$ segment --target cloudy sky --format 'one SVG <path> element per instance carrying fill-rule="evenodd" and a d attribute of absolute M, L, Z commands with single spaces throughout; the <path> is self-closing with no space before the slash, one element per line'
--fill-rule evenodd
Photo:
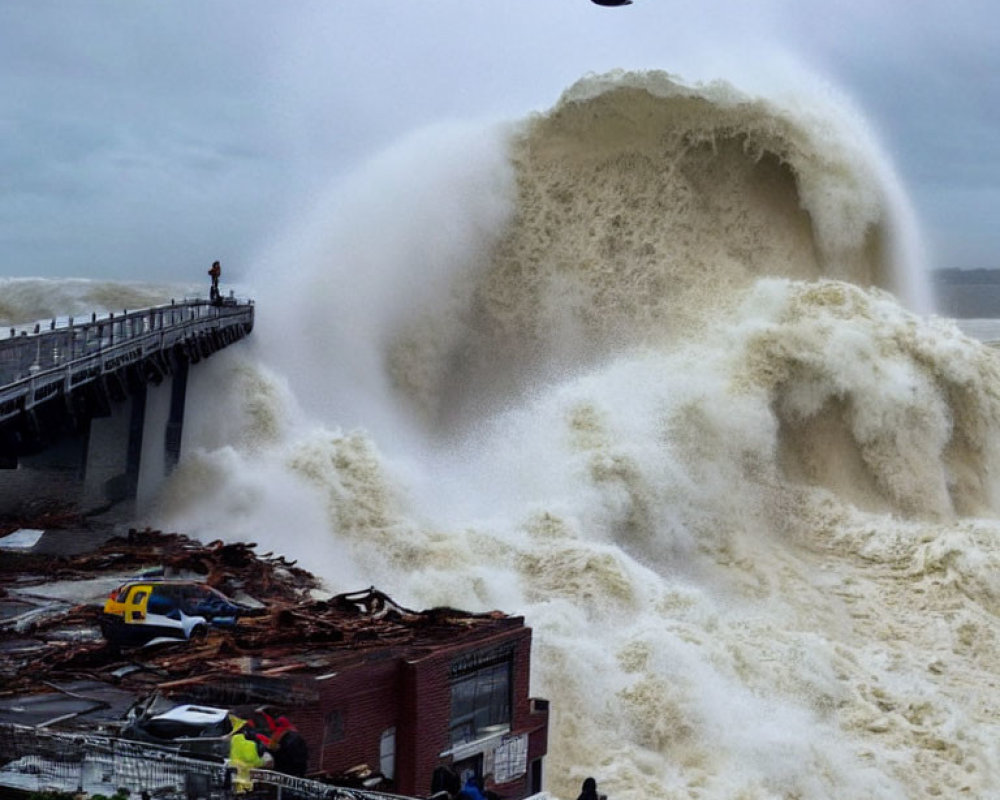
<path fill-rule="evenodd" d="M 779 84 L 801 69 L 823 77 L 848 95 L 871 121 L 913 200 L 935 267 L 1000 267 L 1000 24 L 994 0 L 832 0 L 704 0 L 638 0 L 626 8 L 606 9 L 582 0 L 3 0 L 0 17 L 0 276 L 103 277 L 121 279 L 201 278 L 210 261 L 220 257 L 237 275 L 339 178 L 401 137 L 435 121 L 518 118 L 551 107 L 564 89 L 589 71 L 658 68 L 691 82 L 723 78 L 748 91 Z"/>

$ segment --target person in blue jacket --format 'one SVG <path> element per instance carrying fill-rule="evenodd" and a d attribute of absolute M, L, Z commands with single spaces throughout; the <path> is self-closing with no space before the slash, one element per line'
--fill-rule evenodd
<path fill-rule="evenodd" d="M 473 774 L 466 781 L 461 791 L 457 796 L 456 800 L 487 800 L 481 789 L 477 776 Z"/>

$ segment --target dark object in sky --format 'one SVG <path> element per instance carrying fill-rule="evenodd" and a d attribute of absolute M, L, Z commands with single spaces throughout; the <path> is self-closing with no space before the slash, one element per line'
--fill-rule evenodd
<path fill-rule="evenodd" d="M 632 0 L 592 0 L 592 2 L 598 5 L 609 7 L 614 7 L 628 5 L 632 3 Z"/>

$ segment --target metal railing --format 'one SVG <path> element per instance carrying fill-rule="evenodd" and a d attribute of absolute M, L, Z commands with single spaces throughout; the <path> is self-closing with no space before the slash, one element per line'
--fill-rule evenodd
<path fill-rule="evenodd" d="M 192 758 L 155 745 L 96 734 L 59 732 L 8 723 L 0 724 L 0 785 L 31 791 L 56 791 L 112 794 L 119 789 L 127 789 L 134 797 L 146 792 L 161 798 L 203 797 L 212 800 L 228 798 L 270 798 L 295 797 L 307 800 L 413 800 L 399 796 L 360 789 L 346 788 L 268 770 L 250 770 L 253 790 L 238 792 L 234 789 L 233 768 L 223 761 Z"/>
<path fill-rule="evenodd" d="M 71 317 L 60 325 L 53 319 L 46 330 L 39 325 L 31 332 L 11 328 L 9 337 L 0 339 L 0 422 L 49 399 L 59 392 L 74 389 L 102 375 L 167 350 L 180 341 L 216 330 L 241 325 L 248 331 L 253 325 L 254 307 L 252 302 L 238 302 L 231 299 L 217 305 L 201 299 L 102 316 L 92 314 L 89 320 L 80 322 Z"/>

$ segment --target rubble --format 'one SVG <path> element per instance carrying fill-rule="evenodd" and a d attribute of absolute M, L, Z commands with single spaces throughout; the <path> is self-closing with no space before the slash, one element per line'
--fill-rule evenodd
<path fill-rule="evenodd" d="M 274 637 L 272 625 L 285 621 L 297 606 L 309 600 L 309 592 L 319 587 L 318 579 L 284 558 L 266 554 L 258 557 L 253 544 L 223 544 L 220 540 L 205 545 L 179 534 L 130 530 L 126 538 L 112 538 L 93 552 L 62 557 L 16 552 L 5 553 L 0 565 L 0 675 L 4 679 L 0 696 L 40 689 L 39 682 L 49 677 L 93 677 L 93 670 L 114 671 L 127 655 L 122 649 L 100 636 L 99 619 L 101 608 L 96 597 L 74 596 L 74 585 L 105 576 L 112 585 L 134 576 L 190 576 L 232 596 L 249 595 L 256 604 L 272 608 L 269 619 L 231 639 L 212 637 L 177 654 L 159 653 L 142 654 L 158 674 L 182 676 L 211 656 L 262 646 L 266 640 L 289 640 L 289 635 Z M 67 599 L 54 598 L 52 588 L 64 585 Z M 301 634 L 303 625 L 288 630 Z"/>
<path fill-rule="evenodd" d="M 357 658 L 359 653 L 371 648 L 410 648 L 448 639 L 458 626 L 508 619 L 503 613 L 474 614 L 447 608 L 418 612 L 401 607 L 375 588 L 319 600 L 313 596 L 320 587 L 318 578 L 279 555 L 256 553 L 256 544 L 212 542 L 205 545 L 182 534 L 132 529 L 126 537 L 112 538 L 93 552 L 56 558 L 28 553 L 10 553 L 0 562 L 0 679 L 0 721 L 17 721 L 5 700 L 15 695 L 53 692 L 55 686 L 75 681 L 101 681 L 139 696 L 154 689 L 164 693 L 179 692 L 198 697 L 197 687 L 218 682 L 221 675 L 229 676 L 230 699 L 235 702 L 259 702 L 264 685 L 258 680 L 252 699 L 240 697 L 240 676 L 275 677 L 335 666 Z M 254 616 L 242 617 L 234 628 L 213 628 L 203 637 L 138 648 L 125 648 L 100 636 L 101 604 L 97 598 L 72 597 L 73 586 L 104 577 L 113 585 L 138 576 L 193 578 L 259 610 Z M 52 586 L 61 586 L 70 599 L 53 598 Z"/>
<path fill-rule="evenodd" d="M 21 528 L 62 529 L 82 524 L 84 517 L 72 504 L 60 505 L 49 502 L 42 503 L 29 501 L 24 503 L 16 512 L 0 516 L 0 538 Z"/>

